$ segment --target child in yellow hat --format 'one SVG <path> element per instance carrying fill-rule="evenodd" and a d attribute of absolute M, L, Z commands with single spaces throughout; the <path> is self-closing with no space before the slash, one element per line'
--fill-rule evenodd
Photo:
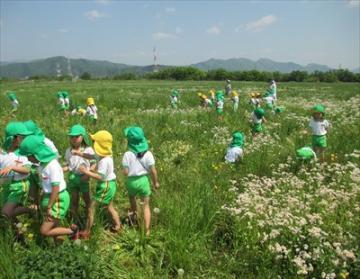
<path fill-rule="evenodd" d="M 86 113 L 91 121 L 95 124 L 98 118 L 97 110 L 98 110 L 95 104 L 94 98 L 90 97 L 88 97 L 87 100 L 87 106 Z"/>
<path fill-rule="evenodd" d="M 97 171 L 95 172 L 86 168 L 85 166 L 80 166 L 78 171 L 98 181 L 97 183 L 95 195 L 93 196 L 93 200 L 89 209 L 88 219 L 85 231 L 81 233 L 82 237 L 86 239 L 89 237 L 94 218 L 94 212 L 97 205 L 99 203 L 107 209 L 112 219 L 113 223 L 112 231 L 117 232 L 121 230 L 121 224 L 119 215 L 113 205 L 113 199 L 115 195 L 117 186 L 116 181 L 116 176 L 114 170 L 114 164 L 112 156 L 112 147 L 113 137 L 107 130 L 102 130 L 90 136 L 94 143 L 93 147 L 96 155 L 97 163 Z M 94 158 L 93 155 L 81 152 L 77 152 L 76 154 L 89 159 Z"/>
<path fill-rule="evenodd" d="M 233 103 L 233 110 L 235 113 L 238 109 L 239 99 L 239 95 L 237 91 L 236 93 L 235 89 L 233 92 L 232 90 L 231 99 Z"/>

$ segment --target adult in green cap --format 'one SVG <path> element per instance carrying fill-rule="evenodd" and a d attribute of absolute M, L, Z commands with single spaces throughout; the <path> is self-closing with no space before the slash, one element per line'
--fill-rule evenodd
<path fill-rule="evenodd" d="M 232 136 L 232 140 L 230 144 L 227 149 L 227 151 L 225 157 L 226 162 L 230 163 L 234 163 L 239 160 L 242 159 L 243 155 L 243 151 L 242 146 L 243 148 L 245 138 L 243 134 L 244 133 L 238 132 L 240 131 L 235 131 Z"/>
<path fill-rule="evenodd" d="M 55 238 L 55 240 L 62 235 L 67 235 L 72 239 L 77 239 L 79 235 L 79 228 L 74 224 L 69 228 L 59 226 L 60 220 L 64 219 L 68 210 L 70 202 L 70 198 L 66 189 L 66 185 L 62 168 L 56 158 L 56 154 L 43 142 L 43 137 L 32 135 L 23 140 L 20 146 L 20 154 L 26 156 L 34 163 L 40 163 L 39 171 L 42 189 L 44 194 L 41 203 L 41 208 L 43 211 L 45 217 L 41 225 L 40 231 L 42 235 Z"/>
<path fill-rule="evenodd" d="M 251 115 L 251 126 L 253 135 L 255 135 L 263 131 L 263 127 L 261 123 L 266 122 L 265 116 L 265 110 L 259 107 L 254 110 Z"/>
<path fill-rule="evenodd" d="M 150 232 L 151 212 L 149 202 L 150 201 L 151 189 L 148 175 L 151 174 L 152 183 L 155 188 L 159 188 L 159 184 L 157 176 L 157 172 L 155 166 L 155 160 L 152 152 L 148 150 L 149 147 L 142 128 L 135 126 L 127 127 L 124 131 L 128 141 L 128 151 L 124 154 L 122 162 L 123 172 L 126 177 L 126 188 L 127 188 L 131 206 L 130 213 L 130 222 L 136 222 L 137 210 L 136 196 L 140 196 L 143 202 L 143 209 L 146 234 L 149 236 Z"/>
<path fill-rule="evenodd" d="M 331 127 L 329 121 L 324 118 L 325 116 L 325 108 L 322 104 L 318 104 L 312 107 L 312 116 L 309 123 L 309 128 L 311 129 L 312 133 L 312 147 L 319 158 L 321 162 L 322 161 L 324 160 L 325 150 L 327 146 L 327 138 L 326 136 L 328 131 Z"/>
<path fill-rule="evenodd" d="M 5 128 L 5 141 L 3 145 L 3 149 L 8 152 L 11 147 L 15 151 L 19 146 L 22 140 L 27 136 L 33 134 L 33 132 L 27 129 L 25 125 L 21 122 L 9 122 Z"/>
<path fill-rule="evenodd" d="M 89 176 L 85 175 L 80 171 L 80 167 L 84 167 L 88 170 L 97 163 L 94 159 L 95 153 L 91 146 L 92 144 L 85 128 L 81 124 L 76 124 L 69 129 L 68 134 L 70 138 L 70 146 L 65 153 L 66 166 L 63 168 L 64 172 L 69 172 L 68 181 L 68 187 L 71 197 L 71 209 L 72 217 L 79 220 L 78 208 L 79 206 L 79 194 L 81 193 L 86 206 L 87 216 L 91 205 L 91 201 L 89 189 Z M 93 159 L 85 158 L 83 154 L 86 154 Z"/>

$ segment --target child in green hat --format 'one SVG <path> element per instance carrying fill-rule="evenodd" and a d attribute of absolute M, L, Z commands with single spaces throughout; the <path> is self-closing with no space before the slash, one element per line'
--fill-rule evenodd
<path fill-rule="evenodd" d="M 10 99 L 12 108 L 11 113 L 15 113 L 17 111 L 19 104 L 18 99 L 17 101 L 17 97 L 15 93 L 16 92 L 11 92 L 13 91 L 9 92 L 8 93 L 8 98 Z"/>
<path fill-rule="evenodd" d="M 79 193 L 81 193 L 86 207 L 87 215 L 89 210 L 91 203 L 89 188 L 89 176 L 85 175 L 79 171 L 79 166 L 84 166 L 88 171 L 93 166 L 95 166 L 96 162 L 95 160 L 89 160 L 78 155 L 75 154 L 84 153 L 94 156 L 95 154 L 89 137 L 84 127 L 78 124 L 73 126 L 69 130 L 68 135 L 70 138 L 70 147 L 66 150 L 65 155 L 66 164 L 63 168 L 64 173 L 65 172 L 69 171 L 68 182 L 68 188 L 71 195 L 71 212 L 76 219 L 78 219 Z"/>
<path fill-rule="evenodd" d="M 137 208 L 136 197 L 139 195 L 143 202 L 143 210 L 145 225 L 146 235 L 150 235 L 150 225 L 151 219 L 150 200 L 151 190 L 148 175 L 150 172 L 152 183 L 156 189 L 160 187 L 158 180 L 154 157 L 151 151 L 149 151 L 148 143 L 146 139 L 143 130 L 139 127 L 133 126 L 125 129 L 124 132 L 128 142 L 128 149 L 125 153 L 122 160 L 123 173 L 127 177 L 126 184 L 129 196 L 131 208 L 130 209 L 130 213 L 135 219 L 137 212 Z"/>
<path fill-rule="evenodd" d="M 58 103 L 57 101 L 59 111 L 65 111 L 66 107 L 65 106 L 65 100 L 63 94 L 63 93 L 64 92 L 61 91 L 57 92 Z"/>
<path fill-rule="evenodd" d="M 38 169 L 42 186 L 43 196 L 41 203 L 41 208 L 44 212 L 45 217 L 41 225 L 40 232 L 43 235 L 49 237 L 53 237 L 55 241 L 60 240 L 59 236 L 66 235 L 70 236 L 74 240 L 78 238 L 79 228 L 74 224 L 69 228 L 63 227 L 59 227 L 60 221 L 65 218 L 70 204 L 70 198 L 66 188 L 63 171 L 57 159 L 56 160 L 57 155 L 43 142 L 43 137 L 32 135 L 25 138 L 20 145 L 20 154 L 27 156 L 32 163 L 39 165 Z"/>
<path fill-rule="evenodd" d="M 312 146 L 315 152 L 318 156 L 321 161 L 325 160 L 324 159 L 324 156 L 325 150 L 327 146 L 327 140 L 326 136 L 328 131 L 331 127 L 330 122 L 329 124 L 328 120 L 324 119 L 325 115 L 325 108 L 323 105 L 320 104 L 316 105 L 312 108 L 312 118 L 310 119 L 309 126 L 312 132 Z"/>
<path fill-rule="evenodd" d="M 15 222 L 18 215 L 32 212 L 29 208 L 22 206 L 27 198 L 29 186 L 29 176 L 31 164 L 26 157 L 20 155 L 18 149 L 20 144 L 25 137 L 32 134 L 32 132 L 27 130 L 22 122 L 10 122 L 5 129 L 5 134 L 4 151 L 0 155 L 0 176 L 3 184 L 2 195 L 2 205 L 3 203 L 2 213 L 13 222 Z"/>
<path fill-rule="evenodd" d="M 172 108 L 176 109 L 177 107 L 178 100 L 179 96 L 179 92 L 178 91 L 174 89 L 171 94 L 170 99 L 170 103 Z"/>
<path fill-rule="evenodd" d="M 263 131 L 263 127 L 262 125 L 263 121 L 265 124 L 266 120 L 265 117 L 265 113 L 264 109 L 260 108 L 256 108 L 251 114 L 251 118 L 250 120 L 251 122 L 252 134 L 255 135 Z"/>
<path fill-rule="evenodd" d="M 316 159 L 316 154 L 311 147 L 306 146 L 296 150 L 296 152 L 297 158 L 305 162 L 308 162 L 312 160 L 312 159 Z"/>
<path fill-rule="evenodd" d="M 113 137 L 107 130 L 102 130 L 90 136 L 94 142 L 93 146 L 96 156 L 88 154 L 84 152 L 73 151 L 72 153 L 90 159 L 96 157 L 97 163 L 97 168 L 96 172 L 89 169 L 83 165 L 79 165 L 78 171 L 98 181 L 97 183 L 95 195 L 93 196 L 93 200 L 89 209 L 88 219 L 85 231 L 81 232 L 81 237 L 85 239 L 89 238 L 91 229 L 93 225 L 95 209 L 98 203 L 99 204 L 106 208 L 111 217 L 113 222 L 112 231 L 115 232 L 119 232 L 122 228 L 119 215 L 113 205 L 113 200 L 115 196 L 117 186 L 116 181 L 116 175 L 114 171 L 114 167 L 112 147 Z"/>
<path fill-rule="evenodd" d="M 222 90 L 218 90 L 216 93 L 216 111 L 220 120 L 221 119 L 223 118 L 224 99 L 224 94 Z"/>
<path fill-rule="evenodd" d="M 226 152 L 225 158 L 226 162 L 230 163 L 234 163 L 242 159 L 243 155 L 243 150 L 242 148 L 244 144 L 244 139 L 245 139 L 244 135 L 240 132 L 237 131 L 233 133 L 233 136 L 232 141 L 227 149 L 227 154 Z"/>

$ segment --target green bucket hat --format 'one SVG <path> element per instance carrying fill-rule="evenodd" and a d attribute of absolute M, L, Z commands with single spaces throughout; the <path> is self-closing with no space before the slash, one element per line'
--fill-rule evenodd
<path fill-rule="evenodd" d="M 277 107 L 274 109 L 275 113 L 281 113 L 286 109 L 283 107 Z"/>
<path fill-rule="evenodd" d="M 81 135 L 82 136 L 84 141 L 87 146 L 91 146 L 92 144 L 88 134 L 87 134 L 86 130 L 82 125 L 78 124 L 76 124 L 70 128 L 68 132 L 68 136 L 77 136 Z"/>
<path fill-rule="evenodd" d="M 216 95 L 216 99 L 219 100 L 223 100 L 224 98 L 224 92 L 222 90 L 218 90 L 215 95 Z"/>
<path fill-rule="evenodd" d="M 21 122 L 10 122 L 5 128 L 5 141 L 3 145 L 3 148 L 7 151 L 12 143 L 15 137 L 15 136 L 19 135 L 24 136 L 32 135 L 34 133 L 33 132 L 27 129 L 25 125 Z"/>
<path fill-rule="evenodd" d="M 43 163 L 47 163 L 56 158 L 57 154 L 50 149 L 43 141 L 43 138 L 39 136 L 33 135 L 32 135 L 25 138 L 20 145 L 19 151 L 20 155 L 27 156 L 27 157 L 33 155 L 39 162 Z"/>
<path fill-rule="evenodd" d="M 230 147 L 239 147 L 243 146 L 244 142 L 244 135 L 240 132 L 234 132 L 232 136 L 233 136 L 232 143 L 231 141 Z"/>
<path fill-rule="evenodd" d="M 41 136 L 45 137 L 45 136 L 41 128 L 39 128 L 35 122 L 31 120 L 30 120 L 23 122 L 23 123 L 27 129 L 33 133 L 34 135 Z"/>
<path fill-rule="evenodd" d="M 65 99 L 66 98 L 69 96 L 69 93 L 66 91 L 62 91 L 62 95 Z"/>
<path fill-rule="evenodd" d="M 325 107 L 322 105 L 320 104 L 316 104 L 318 105 L 313 106 L 312 110 L 314 111 L 312 112 L 317 112 L 325 114 Z"/>
<path fill-rule="evenodd" d="M 316 157 L 316 155 L 312 148 L 306 146 L 301 148 L 296 151 L 297 158 L 303 160 L 310 160 Z"/>
<path fill-rule="evenodd" d="M 142 128 L 141 127 L 131 126 L 132 127 L 127 127 L 124 131 L 125 136 L 127 137 L 129 150 L 132 151 L 137 154 L 140 153 L 144 152 L 148 150 L 148 143 L 146 139 Z"/>
<path fill-rule="evenodd" d="M 9 92 L 8 94 L 8 98 L 12 101 L 16 100 L 17 97 L 16 96 L 15 92 Z"/>
<path fill-rule="evenodd" d="M 254 110 L 254 112 L 257 117 L 258 118 L 260 119 L 264 117 L 265 113 L 264 109 L 260 108 L 258 108 Z"/>
<path fill-rule="evenodd" d="M 175 89 L 172 91 L 172 96 L 174 96 L 178 97 L 179 95 L 179 91 Z"/>
<path fill-rule="evenodd" d="M 62 91 L 58 91 L 60 92 L 57 92 L 57 96 L 58 98 L 62 98 L 63 96 Z"/>

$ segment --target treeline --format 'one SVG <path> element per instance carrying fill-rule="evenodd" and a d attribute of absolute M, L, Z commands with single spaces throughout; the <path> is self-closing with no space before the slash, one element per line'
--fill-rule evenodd
<path fill-rule="evenodd" d="M 224 69 L 220 69 L 204 71 L 191 67 L 171 67 L 155 72 L 138 74 L 131 72 L 127 72 L 116 75 L 104 77 L 94 77 L 89 72 L 85 72 L 77 78 L 84 80 L 135 80 L 139 79 L 160 80 L 178 80 L 182 81 L 187 80 L 223 80 L 227 79 L 239 81 L 268 81 L 273 79 L 282 82 L 291 82 L 289 81 L 302 82 L 360 82 L 360 73 L 354 73 L 346 69 L 331 70 L 326 72 L 316 71 L 312 73 L 309 73 L 305 71 L 294 71 L 290 73 L 269 72 L 253 70 L 249 71 L 228 71 Z M 69 76 L 53 77 L 36 75 L 28 78 L 30 80 L 71 80 L 75 78 Z"/>

